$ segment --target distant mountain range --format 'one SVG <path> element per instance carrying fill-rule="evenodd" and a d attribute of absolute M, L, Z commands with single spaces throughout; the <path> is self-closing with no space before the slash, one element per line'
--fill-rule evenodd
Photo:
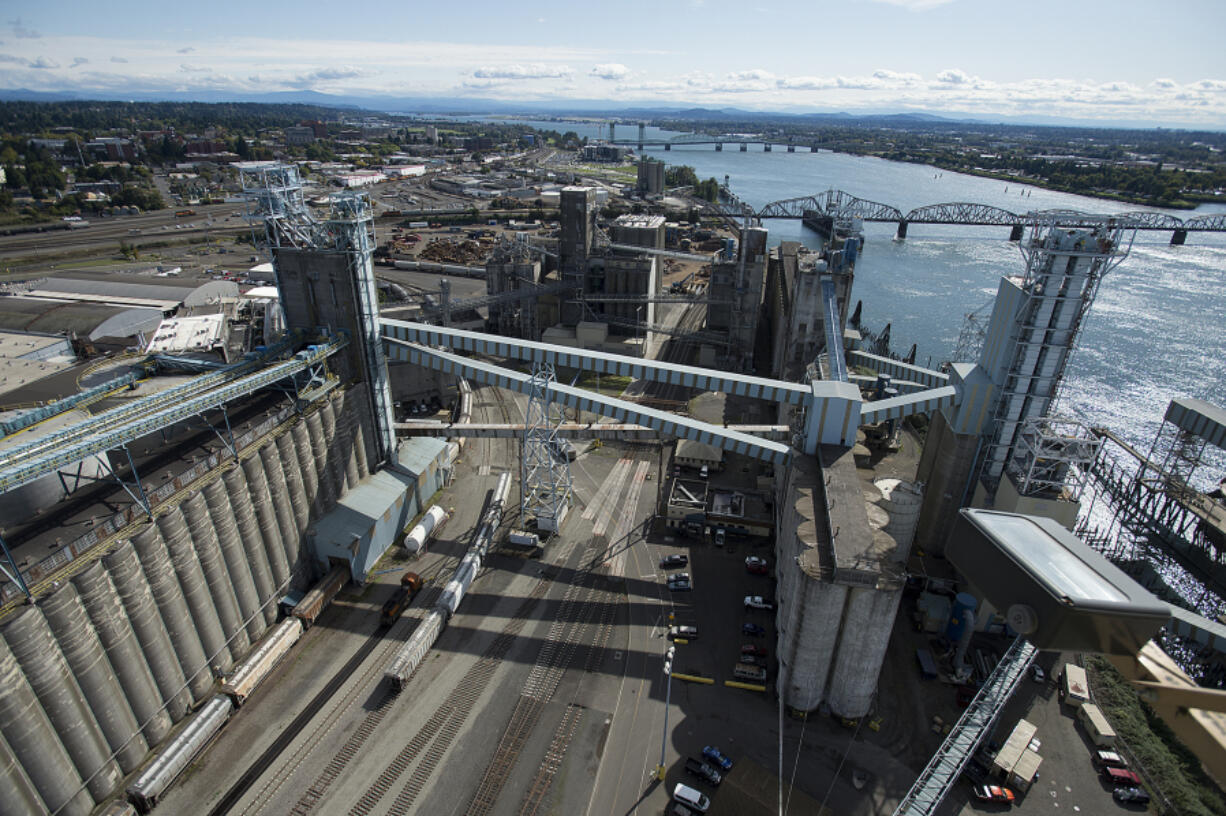
<path fill-rule="evenodd" d="M 841 122 L 889 125 L 956 124 L 994 124 L 1068 127 L 1150 129 L 1161 127 L 1152 122 L 1081 120 L 1039 115 L 1007 116 L 952 112 L 940 114 L 867 109 L 853 112 L 765 111 L 724 108 L 714 109 L 654 103 L 647 101 L 616 104 L 606 100 L 509 101 L 479 98 L 412 97 L 336 95 L 307 90 L 254 93 L 239 93 L 221 90 L 181 92 L 153 90 L 133 91 L 120 100 L 114 93 L 87 91 L 66 91 L 48 92 L 23 89 L 0 89 L 0 101 L 31 101 L 40 102 L 87 100 L 165 102 L 304 104 L 341 109 L 403 114 L 523 116 L 556 117 L 608 117 L 631 120 L 665 118 L 693 121 L 787 122 L 794 121 L 834 124 Z"/>

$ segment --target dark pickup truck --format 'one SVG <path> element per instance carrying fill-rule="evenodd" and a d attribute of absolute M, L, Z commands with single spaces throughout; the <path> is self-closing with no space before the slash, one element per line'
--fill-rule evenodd
<path fill-rule="evenodd" d="M 692 758 L 687 758 L 685 764 L 685 771 L 702 779 L 712 785 L 719 785 L 722 781 L 722 774 L 706 763 L 700 761 Z"/>

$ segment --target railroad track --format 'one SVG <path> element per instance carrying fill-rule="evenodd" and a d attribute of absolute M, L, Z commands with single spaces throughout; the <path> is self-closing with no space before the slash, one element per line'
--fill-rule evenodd
<path fill-rule="evenodd" d="M 531 782 L 519 808 L 519 816 L 534 816 L 542 805 L 582 717 L 585 707 L 576 702 L 578 694 L 578 688 L 554 733 L 552 741 L 536 774 Z M 603 657 L 607 642 L 612 630 L 617 609 L 615 594 L 605 589 L 600 592 L 604 597 L 601 606 L 601 618 L 584 662 L 584 674 L 591 672 Z"/>
<path fill-rule="evenodd" d="M 406 771 L 412 771 L 387 812 L 391 814 L 407 813 L 414 803 L 472 712 L 476 703 L 527 621 L 533 609 L 552 584 L 552 577 L 542 577 L 536 581 L 531 591 L 523 600 L 495 639 L 411 740 L 383 770 L 371 786 L 350 809 L 351 816 L 365 816 L 373 811 Z"/>
<path fill-rule="evenodd" d="M 490 475 L 493 471 L 493 463 L 497 461 L 507 461 L 508 457 L 514 457 L 517 453 L 514 449 L 514 439 L 506 440 L 494 438 L 485 438 L 485 444 L 486 452 L 485 463 L 479 467 L 479 475 Z M 474 391 L 474 400 L 476 393 L 489 394 L 493 396 L 493 402 L 483 401 L 482 406 L 488 410 L 491 406 L 496 409 L 501 422 L 505 424 L 510 424 L 512 414 L 508 406 L 508 397 L 503 389 L 493 386 L 483 386 L 479 392 Z M 498 456 L 497 447 L 504 444 L 508 447 L 503 456 Z"/>
<path fill-rule="evenodd" d="M 565 673 L 571 666 L 573 658 L 588 624 L 598 607 L 603 611 L 597 629 L 592 633 L 591 646 L 584 662 L 584 671 L 588 670 L 606 641 L 611 630 L 615 607 L 602 598 L 608 591 L 597 586 L 597 576 L 589 569 L 584 569 L 567 589 L 543 647 L 518 699 L 513 712 L 475 794 L 466 811 L 466 816 L 485 816 L 492 811 L 527 741 L 537 726 L 545 707 L 552 699 Z M 556 732 L 546 759 L 553 769 L 546 772 L 544 764 L 534 780 L 520 812 L 534 812 L 547 791 L 577 725 L 577 721 Z M 579 563 L 587 562 L 597 546 L 589 541 Z M 572 713 L 573 700 L 566 716 L 579 716 Z"/>
<path fill-rule="evenodd" d="M 367 641 L 304 708 L 290 725 L 262 754 L 210 812 L 208 816 L 223 816 L 231 811 L 265 772 L 279 759 L 304 729 L 311 727 L 310 734 L 258 791 L 241 813 L 245 815 L 263 812 L 285 784 L 307 760 L 324 736 L 336 727 L 345 711 L 370 689 L 371 683 L 381 680 L 383 670 L 393 651 L 403 643 L 403 638 L 388 637 L 407 621 L 418 624 L 435 603 L 443 588 L 437 577 L 455 569 L 460 561 L 459 557 L 451 557 L 438 564 L 427 579 L 430 583 L 419 596 L 422 601 L 412 607 L 414 611 L 388 630 L 372 633 Z M 359 726 L 372 732 L 396 696 L 390 692 Z M 372 723 L 368 722 L 377 711 L 380 716 Z M 313 723 L 322 710 L 326 715 Z"/>

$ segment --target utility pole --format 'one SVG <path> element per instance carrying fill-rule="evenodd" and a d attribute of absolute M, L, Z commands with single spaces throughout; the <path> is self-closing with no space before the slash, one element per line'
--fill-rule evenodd
<path fill-rule="evenodd" d="M 664 715 L 664 727 L 662 737 L 660 760 L 656 770 L 656 779 L 664 781 L 666 771 L 665 758 L 668 730 L 668 711 L 671 699 L 671 689 L 672 663 L 675 653 L 675 646 L 670 646 L 665 655 L 664 664 L 664 673 L 666 677 L 666 705 Z"/>

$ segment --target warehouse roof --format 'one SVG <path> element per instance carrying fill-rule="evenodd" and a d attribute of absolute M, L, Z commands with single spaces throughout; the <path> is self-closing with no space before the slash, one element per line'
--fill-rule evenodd
<path fill-rule="evenodd" d="M 130 337 L 141 331 L 152 331 L 162 319 L 162 313 L 156 309 L 126 308 L 91 303 L 56 301 L 14 296 L 0 297 L 0 330 L 31 331 L 50 334 L 71 333 L 94 340 L 104 337 Z"/>
<path fill-rule="evenodd" d="M 181 305 L 198 306 L 220 297 L 238 297 L 238 285 L 232 281 L 210 281 L 197 286 L 163 282 L 152 282 L 142 276 L 125 276 L 115 275 L 108 277 L 51 277 L 34 282 L 25 296 L 46 299 L 80 300 L 111 305 L 157 308 L 169 311 Z"/>

